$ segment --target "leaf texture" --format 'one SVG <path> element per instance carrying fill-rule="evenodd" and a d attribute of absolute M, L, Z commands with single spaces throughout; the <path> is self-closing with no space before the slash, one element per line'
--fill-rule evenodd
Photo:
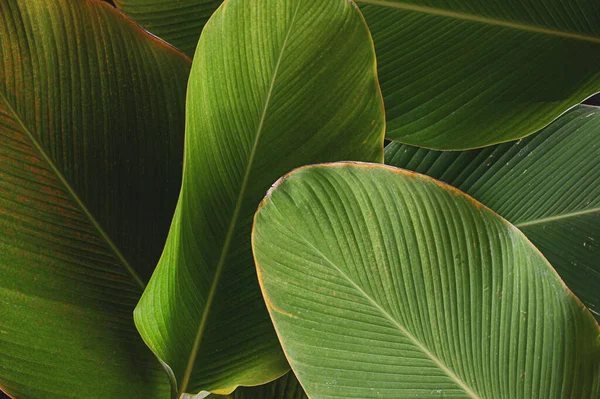
<path fill-rule="evenodd" d="M 254 387 L 241 387 L 228 396 L 210 395 L 208 399 L 226 399 L 224 398 L 233 399 L 308 399 L 308 398 L 292 371 L 288 373 L 274 381 L 267 384 Z"/>
<path fill-rule="evenodd" d="M 418 146 L 440 149 L 464 149 L 484 146 L 521 138 L 541 129 L 569 108 L 600 90 L 600 2 L 593 0 L 564 1 L 556 0 L 491 0 L 484 2 L 477 0 L 363 0 L 358 3 L 367 20 L 375 42 L 379 66 L 379 78 L 385 99 L 388 124 L 387 138 Z M 192 55 L 204 23 L 221 2 L 213 0 L 118 0 L 117 5 L 152 32 Z"/>
<path fill-rule="evenodd" d="M 386 138 L 417 146 L 439 149 L 465 149 L 485 146 L 524 137 L 541 129 L 569 108 L 600 90 L 600 1 L 590 0 L 565 2 L 558 0 L 492 0 L 484 2 L 476 0 L 363 0 L 358 2 L 371 30 L 376 47 L 381 85 L 386 105 L 387 125 Z"/>
<path fill-rule="evenodd" d="M 383 154 L 384 118 L 382 99 L 376 77 L 376 65 L 372 42 L 362 16 L 353 4 L 344 0 L 228 0 L 213 16 L 204 29 L 194 60 L 188 89 L 185 162 L 183 185 L 170 233 L 161 260 L 135 312 L 136 325 L 145 341 L 172 371 L 180 392 L 195 393 L 202 390 L 228 394 L 239 385 L 251 386 L 271 381 L 289 370 L 272 327 L 258 288 L 250 244 L 252 218 L 258 204 L 271 184 L 280 176 L 297 166 L 333 160 L 365 160 L 381 162 Z"/>
<path fill-rule="evenodd" d="M 17 398 L 159 398 L 169 394 L 167 375 L 139 337 L 132 320 L 132 311 L 160 254 L 177 197 L 181 176 L 185 88 L 190 66 L 189 58 L 149 35 L 106 3 L 88 0 L 79 1 L 3 0 L 0 4 L 0 388 Z"/>
<path fill-rule="evenodd" d="M 467 193 L 497 212 L 519 228 L 542 252 L 573 291 L 589 308 L 596 318 L 600 320 L 600 118 L 600 108 L 589 106 L 578 106 L 565 114 L 542 131 L 523 140 L 477 150 L 461 152 L 440 152 L 393 143 L 387 146 L 385 152 L 386 164 L 423 173 L 452 185 Z"/>
<path fill-rule="evenodd" d="M 300 168 L 277 182 L 257 211 L 253 234 L 253 247 L 263 294 L 283 347 L 293 369 L 310 398 L 404 398 L 427 397 L 514 398 L 554 398 L 597 397 L 600 392 L 600 328 L 581 302 L 568 290 L 547 261 L 518 229 L 457 189 L 416 173 L 390 167 L 370 164 L 341 163 Z"/>
<path fill-rule="evenodd" d="M 115 0 L 116 6 L 147 29 L 178 48 L 190 56 L 193 56 L 202 29 L 214 11 L 219 7 L 223 0 L 180 0 L 176 1 L 168 0 Z"/>

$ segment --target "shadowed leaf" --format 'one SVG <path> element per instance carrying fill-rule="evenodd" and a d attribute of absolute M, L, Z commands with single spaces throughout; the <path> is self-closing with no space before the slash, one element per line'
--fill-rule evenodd
<path fill-rule="evenodd" d="M 159 256 L 179 190 L 181 173 L 185 87 L 191 63 L 187 57 L 151 36 L 107 4 L 97 1 L 2 0 L 0 7 L 0 388 L 17 398 L 164 398 L 169 392 L 167 376 L 137 334 L 131 313 Z"/>

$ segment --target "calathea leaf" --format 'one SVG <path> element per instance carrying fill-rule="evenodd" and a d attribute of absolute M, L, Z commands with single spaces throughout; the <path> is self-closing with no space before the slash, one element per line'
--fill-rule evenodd
<path fill-rule="evenodd" d="M 441 152 L 392 143 L 386 147 L 385 156 L 387 164 L 419 172 L 451 184 L 472 196 L 503 216 L 521 230 L 541 251 L 573 291 L 589 308 L 596 318 L 600 319 L 600 203 L 600 108 L 588 106 L 578 106 L 564 115 L 540 132 L 525 139 L 482 149 L 460 152 Z"/>
<path fill-rule="evenodd" d="M 160 254 L 180 187 L 185 89 L 191 62 L 187 57 L 151 36 L 106 3 L 88 0 L 2 0 L 0 4 L 0 389 L 19 399 L 112 398 L 164 398 L 169 392 L 168 380 L 161 366 L 139 337 L 132 320 L 133 310 Z"/>
<path fill-rule="evenodd" d="M 278 181 L 257 210 L 253 233 L 253 247 L 261 288 L 279 337 L 293 370 L 311 399 L 338 397 L 360 398 L 468 397 L 473 398 L 584 398 L 600 396 L 600 328 L 584 305 L 569 291 L 548 262 L 518 229 L 461 191 L 423 175 L 383 165 L 340 163 L 300 168 Z"/>
<path fill-rule="evenodd" d="M 250 244 L 252 218 L 258 204 L 271 184 L 280 176 L 297 166 L 331 160 L 357 160 L 382 161 L 384 126 L 383 104 L 376 77 L 375 55 L 368 30 L 357 8 L 347 0 L 227 0 L 204 28 L 195 56 L 188 88 L 185 163 L 182 190 L 167 242 L 159 264 L 135 312 L 136 324 L 145 341 L 171 370 L 180 392 L 195 393 L 202 390 L 229 393 L 239 385 L 256 385 L 276 379 L 289 369 L 270 321 L 257 284 Z"/>
<path fill-rule="evenodd" d="M 441 149 L 465 149 L 489 145 L 525 137 L 544 127 L 569 108 L 600 90 L 600 3 L 596 0 L 580 0 L 575 3 L 556 0 L 535 1 L 487 0 L 438 1 L 434 0 L 362 0 L 358 3 L 368 23 L 376 45 L 381 85 L 386 105 L 388 139 L 423 147 Z"/>

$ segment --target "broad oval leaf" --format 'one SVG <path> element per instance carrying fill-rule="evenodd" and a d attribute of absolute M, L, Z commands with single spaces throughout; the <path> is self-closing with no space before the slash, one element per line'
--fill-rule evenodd
<path fill-rule="evenodd" d="M 544 127 L 566 110 L 600 90 L 600 3 L 596 0 L 565 1 L 557 0 L 483 0 L 359 0 L 359 4 L 372 32 L 378 57 L 380 81 L 386 105 L 387 127 L 386 138 L 428 148 L 445 149 L 463 149 L 481 147 L 524 137 Z"/>
<path fill-rule="evenodd" d="M 386 398 L 443 397 L 498 398 L 589 398 L 600 395 L 600 329 L 591 315 L 563 283 L 547 261 L 517 228 L 457 189 L 421 175 L 388 166 L 344 163 L 301 168 L 278 181 L 264 200 L 255 217 L 253 245 L 261 287 L 278 334 L 291 365 L 310 398 Z"/>
<path fill-rule="evenodd" d="M 353 3 L 343 0 L 228 0 L 213 16 L 204 29 L 194 60 L 188 90 L 184 180 L 177 209 L 161 260 L 135 312 L 136 324 L 145 341 L 171 370 L 180 392 L 216 391 L 227 393 L 239 385 L 257 385 L 277 378 L 289 369 L 271 324 L 257 284 L 250 243 L 252 218 L 258 204 L 271 184 L 279 177 L 297 166 L 331 160 L 382 160 L 384 128 L 383 104 L 376 77 L 375 58 L 371 39 L 363 19 Z"/>
<path fill-rule="evenodd" d="M 375 42 L 379 66 L 379 76 L 385 100 L 388 123 L 386 138 L 424 147 L 442 149 L 462 149 L 480 147 L 524 137 L 544 127 L 569 108 L 600 90 L 600 3 L 596 0 L 579 0 L 575 3 L 558 0 L 487 0 L 440 1 L 436 0 L 361 0 L 358 4 L 366 18 Z M 221 3 L 217 0 L 116 0 L 117 5 L 151 31 L 192 55 L 205 20 Z"/>
<path fill-rule="evenodd" d="M 133 324 L 132 313 L 159 256 L 176 202 L 181 176 L 185 87 L 191 63 L 187 57 L 150 35 L 105 3 L 87 0 L 2 0 L 0 7 L 0 388 L 16 398 L 161 398 L 169 394 L 168 380 L 158 361 L 145 346 Z"/>
<path fill-rule="evenodd" d="M 564 115 L 540 132 L 523 140 L 477 150 L 458 152 L 444 152 L 422 149 L 396 143 L 389 144 L 385 151 L 385 162 L 390 165 L 423 173 L 452 185 L 467 193 L 500 214 L 517 227 L 537 246 L 573 291 L 589 308 L 596 318 L 600 319 L 600 107 L 578 106 Z"/>

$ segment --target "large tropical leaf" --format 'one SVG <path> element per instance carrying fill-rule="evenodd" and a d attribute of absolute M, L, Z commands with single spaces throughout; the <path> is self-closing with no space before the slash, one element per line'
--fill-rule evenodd
<path fill-rule="evenodd" d="M 544 130 L 523 140 L 478 150 L 459 152 L 440 152 L 391 143 L 386 147 L 385 156 L 387 164 L 423 173 L 452 185 L 471 195 L 504 217 L 524 232 L 527 237 L 539 248 L 569 286 L 590 309 L 596 318 L 600 319 L 600 107 L 578 106 L 561 117 Z"/>
<path fill-rule="evenodd" d="M 425 176 L 387 166 L 343 163 L 301 168 L 279 181 L 264 200 L 255 217 L 253 245 L 262 290 L 277 331 L 291 365 L 310 398 L 403 398 L 426 397 L 516 398 L 591 398 L 600 396 L 600 328 L 581 302 L 569 291 L 547 261 L 517 228 L 457 189 Z"/>
<path fill-rule="evenodd" d="M 196 393 L 201 390 L 229 392 L 239 385 L 256 385 L 275 379 L 289 369 L 281 351 L 258 288 L 250 246 L 252 218 L 258 204 L 270 185 L 280 176 L 297 166 L 329 160 L 382 160 L 384 127 L 383 105 L 376 77 L 375 55 L 368 30 L 356 6 L 345 0 L 227 0 L 204 28 L 194 60 L 188 89 L 185 166 L 182 191 L 164 252 L 148 287 L 135 311 L 136 324 L 145 341 L 171 370 L 180 392 Z"/>
<path fill-rule="evenodd" d="M 151 36 L 103 2 L 87 0 L 2 0 L 0 4 L 0 388 L 17 398 L 159 398 L 168 395 L 168 381 L 163 370 L 137 334 L 132 318 L 133 309 L 159 256 L 177 198 L 181 175 L 185 87 L 191 63 L 185 56 Z"/>
<path fill-rule="evenodd" d="M 375 42 L 379 65 L 379 77 L 385 99 L 388 122 L 387 135 L 389 139 L 430 148 L 457 149 L 480 147 L 523 137 L 544 127 L 567 109 L 600 90 L 600 3 L 596 0 L 560 1 L 469 0 L 453 1 L 425 0 L 363 0 L 358 3 L 367 20 Z M 220 0 L 118 0 L 117 4 L 149 30 L 171 42 L 191 55 L 207 17 L 220 5 Z"/>
<path fill-rule="evenodd" d="M 359 4 L 373 35 L 380 67 L 379 73 L 388 119 L 387 138 L 414 145 L 440 149 L 462 149 L 480 147 L 523 137 L 544 127 L 567 109 L 600 90 L 600 3 L 596 0 L 563 1 L 559 0 L 447 0 L 360 0 Z"/>

